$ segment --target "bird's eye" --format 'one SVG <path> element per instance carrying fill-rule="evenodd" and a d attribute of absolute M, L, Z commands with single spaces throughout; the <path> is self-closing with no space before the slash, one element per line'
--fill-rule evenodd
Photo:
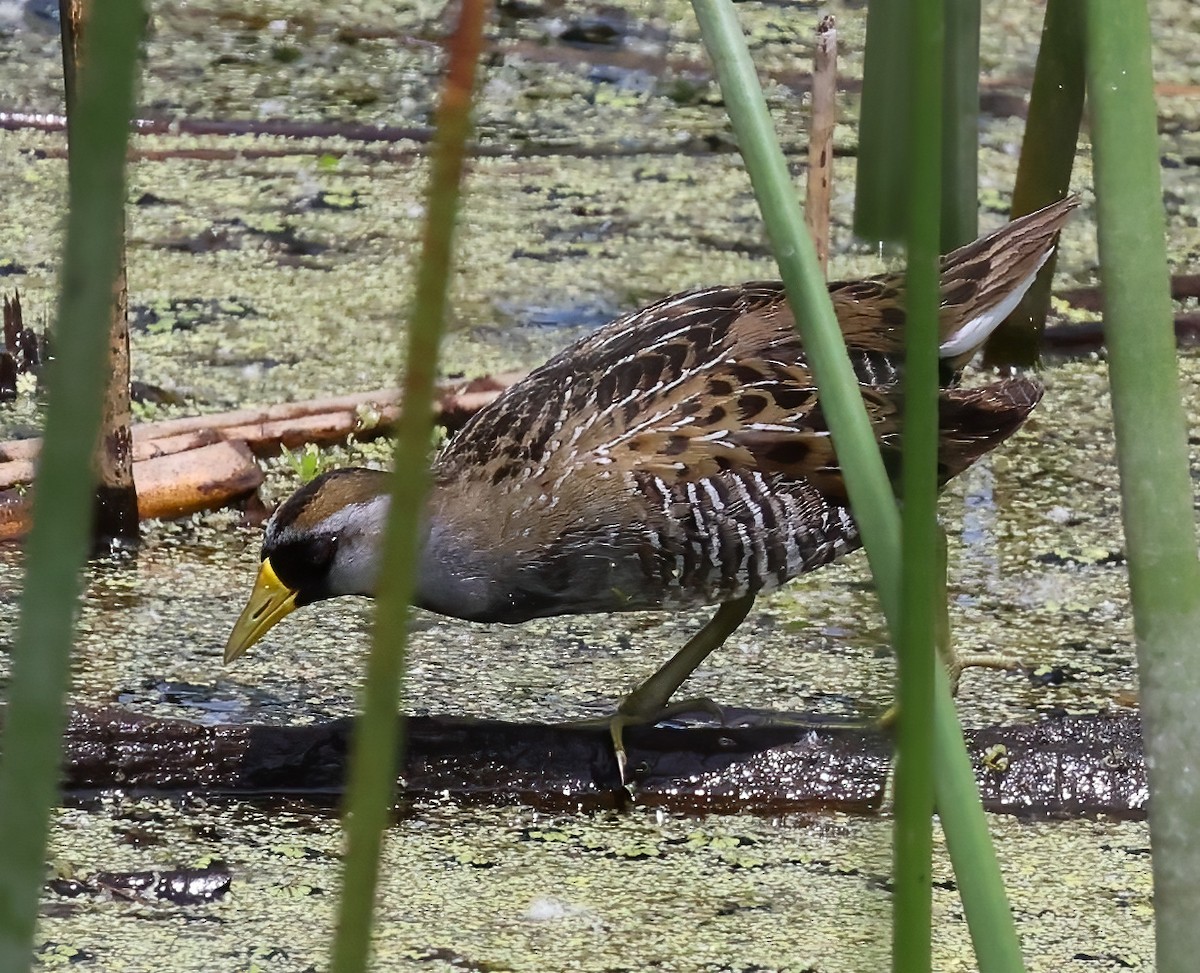
<path fill-rule="evenodd" d="M 323 567 L 327 567 L 332 560 L 337 547 L 338 539 L 337 535 L 324 535 L 313 538 L 310 542 L 311 556 L 314 563 L 318 563 Z"/>
<path fill-rule="evenodd" d="M 337 546 L 337 537 L 333 535 L 313 535 L 294 539 L 278 545 L 266 553 L 269 557 L 276 574 L 286 586 L 303 594 L 315 594 L 323 589 Z"/>

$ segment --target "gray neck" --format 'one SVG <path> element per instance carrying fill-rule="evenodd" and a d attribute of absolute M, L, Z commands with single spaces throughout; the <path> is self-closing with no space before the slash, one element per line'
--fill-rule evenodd
<path fill-rule="evenodd" d="M 374 595 L 382 556 L 381 546 L 391 497 L 380 495 L 363 502 L 349 505 L 328 518 L 321 528 L 336 537 L 336 552 L 328 574 L 328 586 L 331 595 Z"/>
<path fill-rule="evenodd" d="M 511 608 L 511 585 L 505 583 L 508 576 L 498 563 L 494 563 L 465 537 L 435 521 L 429 527 L 420 555 L 419 574 L 415 602 L 420 607 L 445 615 L 474 621 L 505 621 Z"/>

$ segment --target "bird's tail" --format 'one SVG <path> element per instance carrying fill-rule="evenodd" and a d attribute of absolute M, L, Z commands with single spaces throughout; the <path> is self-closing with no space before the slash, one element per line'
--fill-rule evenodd
<path fill-rule="evenodd" d="M 1034 281 L 1038 272 L 1053 254 L 1059 232 L 1080 199 L 1071 196 L 1004 225 L 995 231 L 943 257 L 941 263 L 941 357 L 955 365 L 966 361 L 986 340 L 991 333 L 1017 306 Z"/>

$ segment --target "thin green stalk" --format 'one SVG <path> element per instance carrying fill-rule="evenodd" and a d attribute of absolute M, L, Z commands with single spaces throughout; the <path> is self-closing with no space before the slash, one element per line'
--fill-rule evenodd
<path fill-rule="evenodd" d="M 858 161 L 856 173 L 855 232 L 871 240 L 897 240 L 906 237 L 908 191 L 915 174 L 910 167 L 912 155 L 908 119 L 926 104 L 926 96 L 912 89 L 908 41 L 914 30 L 910 0 L 875 0 L 868 7 L 863 87 L 860 109 Z M 977 237 L 977 217 L 980 0 L 959 0 L 946 6 L 946 42 L 940 55 L 944 68 L 941 96 L 944 130 L 941 244 L 946 251 Z"/>
<path fill-rule="evenodd" d="M 410 604 L 416 584 L 419 530 L 429 485 L 428 460 L 431 406 L 444 323 L 461 181 L 471 120 L 470 109 L 488 4 L 486 0 L 462 0 L 456 29 L 449 45 L 449 61 L 437 118 L 437 135 L 433 149 L 421 261 L 418 271 L 415 302 L 409 328 L 402 414 L 398 422 L 391 510 L 386 531 L 372 646 L 367 668 L 363 713 L 355 729 L 347 795 L 345 828 L 348 844 L 332 960 L 335 973 L 357 973 L 368 966 L 374 903 L 383 833 L 389 822 L 402 750 L 404 725 L 398 714 L 400 684 L 404 669 Z"/>
<path fill-rule="evenodd" d="M 952 699 L 947 675 L 943 666 L 935 666 L 936 685 L 932 714 L 936 747 L 937 774 L 935 780 L 936 806 L 956 878 L 980 973 L 1019 973 L 1025 968 L 1002 876 L 979 797 L 972 768 Z"/>
<path fill-rule="evenodd" d="M 868 5 L 862 91 L 859 114 L 854 223 L 855 233 L 868 240 L 892 241 L 904 238 L 907 218 L 906 195 L 909 182 L 909 133 L 907 121 L 912 109 L 907 43 L 909 6 L 906 0 L 874 0 Z"/>
<path fill-rule="evenodd" d="M 946 252 L 974 240 L 978 235 L 979 76 L 979 57 L 981 18 L 980 0 L 955 0 L 944 5 L 945 23 L 945 40 L 941 54 L 944 71 L 941 85 L 943 132 L 939 140 L 942 146 L 941 231 L 941 249 Z M 914 91 L 914 105 L 923 107 L 926 95 Z M 921 170 L 912 170 L 914 181 L 922 177 Z"/>
<path fill-rule="evenodd" d="M 1032 212 L 1067 196 L 1078 139 L 1084 103 L 1084 7 L 1076 0 L 1047 0 L 1045 15 L 1011 209 L 1013 219 Z M 1038 278 L 1009 317 L 991 336 L 985 348 L 985 365 L 1034 365 L 1038 361 L 1041 337 L 1045 325 L 1057 256 L 1053 255 L 1039 273 Z"/>
<path fill-rule="evenodd" d="M 693 0 L 705 44 L 716 69 L 721 88 L 801 334 L 822 394 L 822 407 L 838 448 L 839 463 L 845 471 L 850 499 L 894 642 L 898 642 L 901 565 L 899 513 L 872 434 L 811 242 L 800 214 L 795 195 L 737 19 L 729 0 Z M 1007 904 L 990 915 L 980 913 L 978 904 L 1003 900 L 1003 888 L 994 896 L 976 888 L 980 882 L 993 882 L 998 872 L 965 747 L 956 721 L 946 679 L 942 673 L 933 711 L 946 710 L 935 722 L 936 795 L 940 816 L 973 825 L 949 846 L 958 881 L 973 936 L 978 925 L 1008 933 L 1010 944 L 988 955 L 976 954 L 982 973 L 1020 970 L 1019 952 Z M 969 848 L 980 857 L 991 855 L 992 867 L 971 870 L 962 854 Z"/>
<path fill-rule="evenodd" d="M 931 970 L 931 894 L 933 783 L 933 727 L 927 716 L 933 707 L 935 652 L 935 610 L 942 583 L 943 563 L 938 551 L 939 533 L 936 518 L 938 434 L 940 204 L 941 200 L 943 0 L 913 0 L 909 39 L 909 58 L 914 109 L 909 119 L 909 167 L 906 296 L 907 307 L 902 480 L 902 549 L 904 560 L 898 642 L 898 713 L 895 777 L 893 936 L 893 970 L 915 973 Z"/>
<path fill-rule="evenodd" d="M 1200 564 L 1197 560 L 1193 499 L 1170 304 L 1151 60 L 1151 38 L 1146 5 L 1108 0 L 1089 0 L 1086 13 L 1087 93 L 1092 123 L 1100 257 L 1105 299 L 1104 317 L 1122 493 L 1122 507 L 1138 655 L 1143 724 L 1152 796 L 1150 819 L 1157 943 L 1157 969 L 1165 973 L 1195 970 L 1200 950 L 1200 841 L 1200 774 L 1195 753 L 1200 730 L 1200 654 L 1196 650 L 1196 634 L 1200 629 Z"/>
<path fill-rule="evenodd" d="M 115 0 L 94 5 L 88 27 L 70 150 L 89 163 L 70 167 L 68 187 L 69 210 L 55 330 L 56 354 L 48 375 L 49 398 L 34 499 L 33 516 L 0 758 L 0 831 L 5 849 L 0 858 L 0 970 L 15 971 L 30 968 L 39 894 L 43 885 L 50 816 L 57 796 L 61 741 L 80 570 L 88 550 L 92 504 L 91 456 L 98 432 L 113 281 L 117 271 L 124 200 L 124 169 L 143 14 L 138 0 Z"/>
<path fill-rule="evenodd" d="M 1075 0 L 1047 0 L 1046 9 L 1013 196 L 1011 215 L 1013 219 L 1035 211 L 1067 196 L 1075 157 L 1084 100 L 1084 7 Z"/>

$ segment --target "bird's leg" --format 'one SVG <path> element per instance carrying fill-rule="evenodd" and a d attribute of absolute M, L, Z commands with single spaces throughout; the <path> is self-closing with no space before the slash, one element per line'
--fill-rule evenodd
<path fill-rule="evenodd" d="M 939 540 L 940 564 L 938 568 L 941 581 L 938 593 L 935 626 L 935 634 L 938 656 L 948 675 L 952 694 L 956 697 L 962 672 L 967 668 L 976 667 L 998 669 L 1011 669 L 1015 667 L 1014 661 L 997 653 L 961 653 L 954 647 L 949 618 L 949 605 L 945 586 L 947 553 L 947 544 L 945 532 L 939 525 Z"/>
<path fill-rule="evenodd" d="M 610 729 L 622 782 L 626 783 L 626 756 L 622 740 L 623 730 L 626 726 L 654 723 L 663 717 L 667 702 L 673 694 L 710 653 L 722 645 L 745 618 L 756 596 L 752 592 L 739 598 L 722 604 L 713 618 L 698 632 L 664 665 L 642 683 L 622 701 L 610 722 Z"/>
<path fill-rule="evenodd" d="M 949 606 L 946 589 L 946 573 L 947 545 L 945 531 L 938 525 L 939 539 L 938 550 L 941 563 L 934 566 L 940 580 L 935 605 L 935 643 L 938 659 L 947 672 L 952 695 L 957 696 L 962 671 L 971 667 L 1014 669 L 1013 661 L 999 654 L 981 653 L 960 653 L 953 644 L 949 615 Z M 896 718 L 898 711 L 897 705 L 893 703 L 877 721 L 882 728 L 890 728 Z"/>

